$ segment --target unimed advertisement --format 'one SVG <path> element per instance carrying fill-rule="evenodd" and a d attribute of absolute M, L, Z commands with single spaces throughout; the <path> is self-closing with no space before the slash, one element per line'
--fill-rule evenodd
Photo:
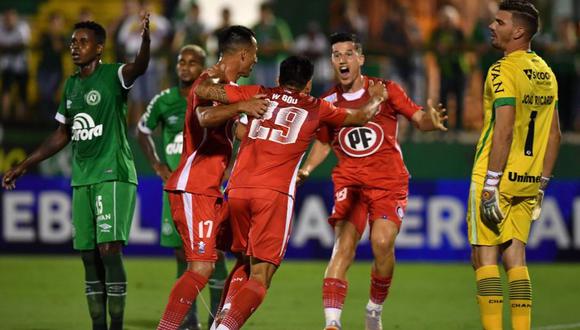
<path fill-rule="evenodd" d="M 466 233 L 466 204 L 469 187 L 468 180 L 434 180 L 430 181 L 411 182 L 409 199 L 402 226 L 396 242 L 398 260 L 443 261 L 465 261 L 469 259 L 469 246 Z M 1 205 L 0 253 L 66 253 L 72 251 L 71 191 L 68 178 L 45 178 L 38 176 L 26 176 L 17 181 L 17 189 L 13 191 L 1 191 Z M 528 260 L 539 261 L 571 260 L 580 261 L 580 181 L 554 181 L 550 185 L 544 201 L 541 219 L 534 222 L 528 243 Z M 308 182 L 298 189 L 293 228 L 286 257 L 300 259 L 329 259 L 335 234 L 326 221 L 332 207 L 333 186 L 330 181 Z M 125 254 L 140 255 L 172 255 L 172 251 L 158 246 L 161 211 L 161 181 L 155 177 L 141 177 L 139 181 L 137 203 L 129 244 L 125 250 Z M 366 229 L 357 252 L 357 258 L 369 260 L 372 256 Z"/>

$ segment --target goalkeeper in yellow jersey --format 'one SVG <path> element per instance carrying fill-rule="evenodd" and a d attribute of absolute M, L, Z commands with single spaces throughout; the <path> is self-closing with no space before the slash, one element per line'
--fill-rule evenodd
<path fill-rule="evenodd" d="M 502 329 L 502 315 L 503 295 L 498 265 L 500 255 L 508 277 L 512 329 L 530 329 L 532 302 L 531 284 L 526 264 L 525 249 L 532 221 L 539 218 L 544 191 L 549 182 L 559 149 L 560 135 L 558 116 L 557 83 L 553 72 L 543 59 L 530 49 L 530 44 L 539 27 L 538 10 L 530 3 L 523 0 L 507 0 L 502 2 L 494 20 L 490 25 L 492 46 L 504 51 L 505 56 L 489 68 L 484 87 L 484 126 L 477 146 L 471 182 L 467 214 L 468 234 L 472 250 L 472 260 L 477 282 L 477 299 L 484 329 Z"/>

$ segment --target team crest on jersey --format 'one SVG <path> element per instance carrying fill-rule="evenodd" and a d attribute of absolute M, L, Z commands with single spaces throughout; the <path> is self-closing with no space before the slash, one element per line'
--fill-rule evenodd
<path fill-rule="evenodd" d="M 74 116 L 72 127 L 72 135 L 71 139 L 74 141 L 80 141 L 91 140 L 102 135 L 103 129 L 103 124 L 95 125 L 93 118 L 89 114 L 85 113 L 79 113 Z"/>
<path fill-rule="evenodd" d="M 95 90 L 91 90 L 85 95 L 85 99 L 86 103 L 92 106 L 98 105 L 101 99 L 101 96 L 99 92 Z"/>
<path fill-rule="evenodd" d="M 384 137 L 384 133 L 381 127 L 377 124 L 373 122 L 369 122 L 366 126 L 360 127 L 356 127 L 342 128 L 338 135 L 338 139 L 341 149 L 348 155 L 352 157 L 365 157 L 371 155 L 377 151 L 383 143 Z"/>

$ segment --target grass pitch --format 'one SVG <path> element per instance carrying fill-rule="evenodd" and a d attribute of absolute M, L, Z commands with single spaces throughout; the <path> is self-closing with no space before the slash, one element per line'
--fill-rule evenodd
<path fill-rule="evenodd" d="M 79 257 L 33 256 L 0 256 L 0 328 L 8 330 L 91 329 L 84 295 L 83 268 Z M 383 313 L 384 329 L 480 329 L 479 316 L 474 294 L 475 290 L 474 275 L 468 264 L 456 264 L 400 263 L 397 267 L 392 289 Z M 245 329 L 270 330 L 323 329 L 321 286 L 325 263 L 320 261 L 306 262 L 287 262 L 283 263 L 274 278 L 272 286 L 263 304 L 247 323 Z M 580 264 L 531 264 L 530 268 L 534 298 L 533 323 L 535 329 L 580 329 Z M 175 265 L 172 259 L 159 259 L 126 257 L 126 265 L 129 281 L 125 328 L 131 330 L 155 328 L 164 308 L 175 274 Z M 357 261 L 349 270 L 349 290 L 342 318 L 344 330 L 364 330 L 364 310 L 368 297 L 370 263 Z M 207 314 L 202 301 L 197 301 L 201 320 L 205 321 Z M 504 313 L 504 328 L 509 329 L 509 314 Z M 506 313 L 508 304 L 504 303 Z"/>

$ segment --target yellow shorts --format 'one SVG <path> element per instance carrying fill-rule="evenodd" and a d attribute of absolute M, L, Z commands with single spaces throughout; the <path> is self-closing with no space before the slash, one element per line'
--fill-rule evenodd
<path fill-rule="evenodd" d="M 532 211 L 536 203 L 536 197 L 527 196 L 523 197 L 506 195 L 501 193 L 501 187 L 499 199 L 500 208 L 504 215 L 504 220 L 499 224 L 489 224 L 483 221 L 480 213 L 481 194 L 483 187 L 481 183 L 471 182 L 467 213 L 468 236 L 471 245 L 479 245 L 490 246 L 499 245 L 515 238 L 527 244 L 532 220 Z"/>

